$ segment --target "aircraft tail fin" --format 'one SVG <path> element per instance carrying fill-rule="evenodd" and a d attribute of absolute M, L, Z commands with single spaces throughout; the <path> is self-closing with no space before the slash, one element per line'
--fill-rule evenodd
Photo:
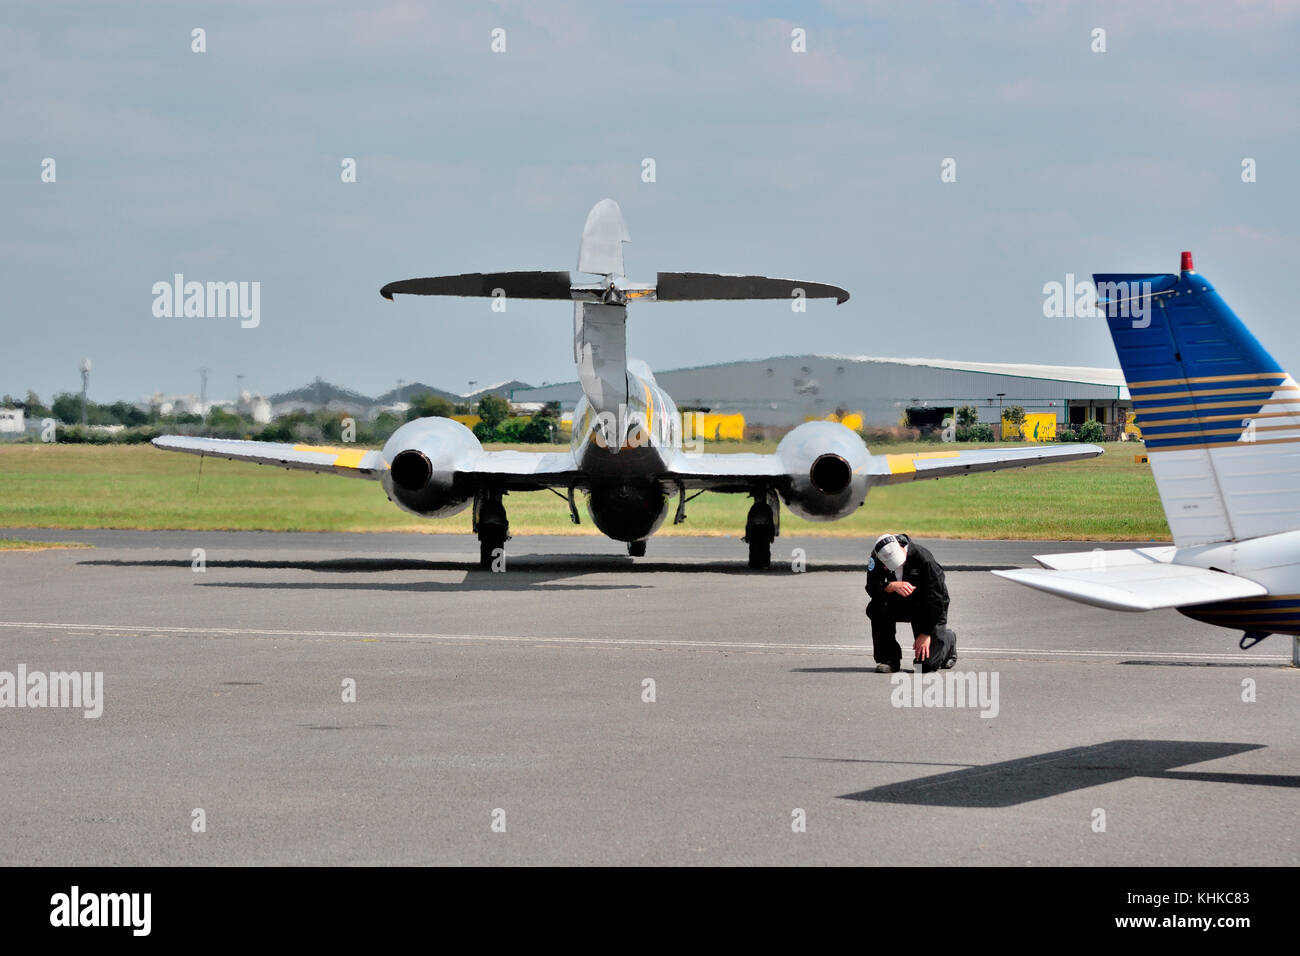
<path fill-rule="evenodd" d="M 1195 273 L 1190 253 L 1184 253 L 1180 274 L 1094 274 L 1094 282 L 1126 380 L 1170 529 L 1177 547 L 1240 540 L 1300 528 L 1300 389 L 1226 304 L 1208 280 Z"/>
<path fill-rule="evenodd" d="M 584 393 L 595 411 L 617 413 L 618 408 L 629 401 L 626 346 L 626 306 L 578 302 L 575 306 L 574 339 L 578 378 Z"/>
<path fill-rule="evenodd" d="M 583 230 L 578 257 L 578 271 L 590 274 L 623 276 L 624 272 L 623 244 L 631 240 L 618 203 L 611 199 L 603 199 L 590 210 Z"/>

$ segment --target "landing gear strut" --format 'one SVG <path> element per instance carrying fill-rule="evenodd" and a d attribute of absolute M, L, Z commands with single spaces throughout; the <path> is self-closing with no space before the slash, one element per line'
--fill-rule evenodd
<path fill-rule="evenodd" d="M 510 537 L 508 530 L 508 521 L 502 499 L 503 493 L 498 490 L 482 489 L 476 494 L 473 507 L 473 528 L 478 537 L 480 548 L 480 556 L 479 565 L 482 570 L 494 570 L 494 563 L 499 557 L 502 562 L 498 567 L 504 571 L 504 545 Z"/>
<path fill-rule="evenodd" d="M 627 545 L 627 551 L 629 556 L 634 557 L 642 557 L 646 556 L 647 542 L 644 540 L 629 542 Z"/>
<path fill-rule="evenodd" d="M 753 493 L 754 503 L 748 512 L 744 539 L 749 546 L 748 567 L 752 569 L 769 569 L 771 561 L 771 544 L 779 532 L 779 502 L 771 491 L 759 491 Z"/>

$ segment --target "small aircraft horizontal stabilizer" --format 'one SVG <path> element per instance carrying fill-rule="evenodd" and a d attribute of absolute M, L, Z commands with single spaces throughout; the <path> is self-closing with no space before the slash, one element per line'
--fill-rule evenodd
<path fill-rule="evenodd" d="M 1035 569 L 997 570 L 994 574 L 1045 592 L 1086 604 L 1121 611 L 1144 611 L 1268 595 L 1268 589 L 1249 579 L 1220 571 L 1171 563 L 1157 562 L 1143 564 L 1129 563 L 1108 567 L 1104 563 L 1113 552 L 1098 552 L 1087 556 L 1101 565 L 1095 570 L 1078 569 L 1067 571 Z"/>

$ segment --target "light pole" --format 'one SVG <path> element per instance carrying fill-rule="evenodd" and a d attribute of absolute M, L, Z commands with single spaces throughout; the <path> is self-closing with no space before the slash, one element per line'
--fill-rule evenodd
<path fill-rule="evenodd" d="M 92 366 L 90 358 L 83 358 L 80 363 L 80 369 L 83 385 L 82 389 L 81 418 L 83 427 L 88 424 L 88 390 L 89 376 Z"/>

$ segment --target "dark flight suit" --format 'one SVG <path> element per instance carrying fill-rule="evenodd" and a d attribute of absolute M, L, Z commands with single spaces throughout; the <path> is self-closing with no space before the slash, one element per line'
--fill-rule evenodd
<path fill-rule="evenodd" d="M 865 588 L 870 598 L 866 613 L 871 622 L 874 657 L 877 664 L 888 664 L 896 668 L 901 665 L 901 649 L 896 638 L 896 622 L 910 621 L 914 638 L 925 633 L 931 637 L 929 657 L 922 668 L 926 672 L 937 670 L 953 652 L 954 636 L 945 626 L 950 602 L 943 569 L 928 550 L 911 541 L 904 535 L 899 535 L 899 543 L 906 545 L 907 555 L 902 570 L 902 580 L 913 585 L 915 589 L 909 597 L 884 592 L 887 585 L 898 578 L 878 557 L 873 556 L 869 561 Z"/>

